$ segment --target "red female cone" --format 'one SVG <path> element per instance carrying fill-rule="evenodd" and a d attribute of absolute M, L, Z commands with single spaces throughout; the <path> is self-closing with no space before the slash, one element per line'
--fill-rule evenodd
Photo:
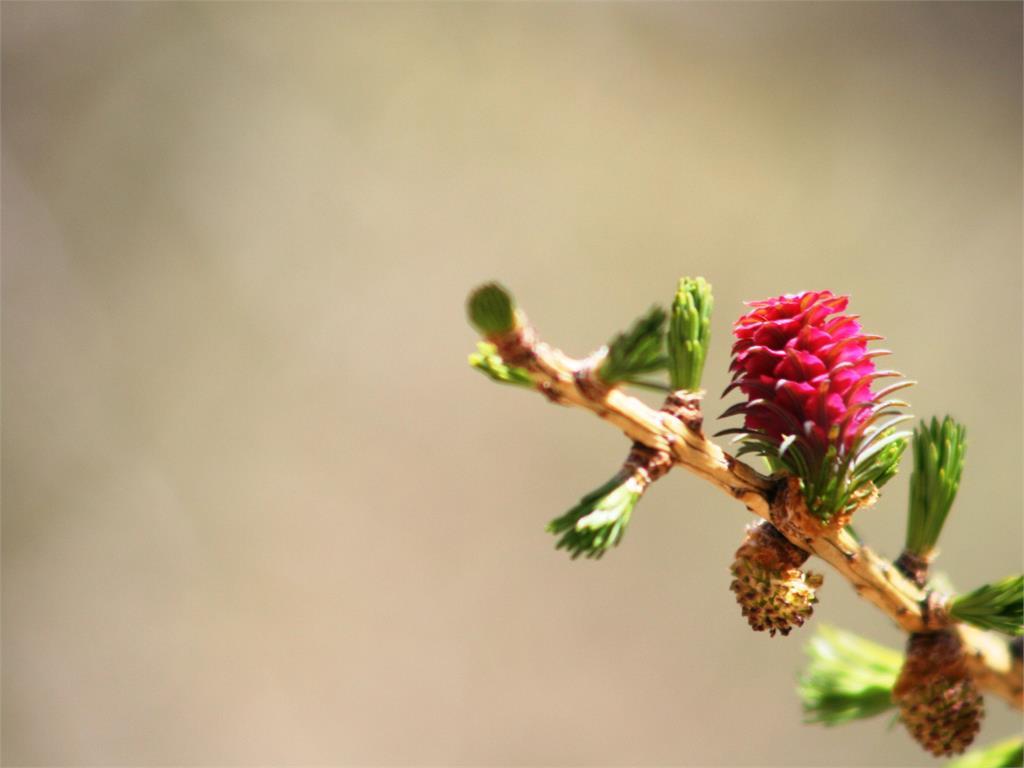
<path fill-rule="evenodd" d="M 744 414 L 743 427 L 724 431 L 742 434 L 744 444 L 739 453 L 755 452 L 765 456 L 775 469 L 783 469 L 801 478 L 808 508 L 823 521 L 846 516 L 893 475 L 905 444 L 906 433 L 893 433 L 893 426 L 910 418 L 893 410 L 906 404 L 885 397 L 908 382 L 873 391 L 875 379 L 899 374 L 875 369 L 874 358 L 887 352 L 867 350 L 868 342 L 881 337 L 863 333 L 856 315 L 843 314 L 849 300 L 826 291 L 785 295 L 748 304 L 752 309 L 735 323 L 732 364 L 733 379 L 726 392 L 736 388 L 748 399 L 728 409 L 724 416 Z"/>

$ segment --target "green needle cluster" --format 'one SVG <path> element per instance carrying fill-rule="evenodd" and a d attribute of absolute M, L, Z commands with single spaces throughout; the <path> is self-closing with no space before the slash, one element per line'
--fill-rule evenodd
<path fill-rule="evenodd" d="M 947 768 L 1018 768 L 1024 764 L 1024 738 L 1014 737 L 999 742 L 990 746 L 973 750 L 962 757 L 947 764 Z"/>
<path fill-rule="evenodd" d="M 879 490 L 896 475 L 904 452 L 908 445 L 907 433 L 903 432 L 901 438 L 888 443 L 874 455 L 872 462 L 872 471 L 870 475 L 870 480 Z M 883 439 L 890 436 L 891 432 L 883 435 Z"/>
<path fill-rule="evenodd" d="M 999 631 L 1011 635 L 1024 635 L 1024 575 L 1016 575 L 991 584 L 987 584 L 954 599 L 949 610 L 953 617 L 972 624 L 980 628 Z"/>
<path fill-rule="evenodd" d="M 827 626 L 821 626 L 805 648 L 811 661 L 797 683 L 803 709 L 805 722 L 834 726 L 858 719 L 872 717 L 893 708 L 892 694 L 903 660 L 902 654 L 867 640 L 855 634 Z"/>
<path fill-rule="evenodd" d="M 598 370 L 598 377 L 607 384 L 628 383 L 637 376 L 663 369 L 667 362 L 664 351 L 664 342 L 667 314 L 663 308 L 654 306 L 627 331 L 619 335 L 610 343 L 607 356 Z"/>
<path fill-rule="evenodd" d="M 550 532 L 560 537 L 555 549 L 566 549 L 574 560 L 584 554 L 587 558 L 600 559 L 609 548 L 619 544 L 629 523 L 632 512 L 643 491 L 630 474 L 620 472 L 605 484 L 581 499 L 579 503 L 562 516 L 551 521 L 546 528 Z"/>
<path fill-rule="evenodd" d="M 668 337 L 669 373 L 673 390 L 685 390 L 694 392 L 699 390 L 710 339 L 710 320 L 713 303 L 711 285 L 701 277 L 693 278 L 685 277 L 680 279 L 672 306 Z"/>
<path fill-rule="evenodd" d="M 947 416 L 940 423 L 934 416 L 929 424 L 923 422 L 914 430 L 913 445 L 914 468 L 910 483 L 910 505 L 905 550 L 920 557 L 928 558 L 935 547 L 958 490 L 962 473 L 966 446 L 964 426 Z"/>

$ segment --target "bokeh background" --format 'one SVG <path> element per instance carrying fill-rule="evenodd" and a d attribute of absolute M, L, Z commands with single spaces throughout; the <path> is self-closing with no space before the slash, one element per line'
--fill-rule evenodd
<path fill-rule="evenodd" d="M 935 763 L 885 718 L 830 731 L 802 724 L 794 684 L 813 625 L 827 621 L 897 646 L 902 636 L 843 582 L 828 575 L 812 627 L 783 640 L 749 632 L 728 589 L 728 567 L 749 517 L 722 495 L 679 471 L 658 484 L 641 504 L 624 545 L 600 562 L 569 562 L 543 526 L 616 469 L 628 444 L 599 421 L 488 382 L 465 366 L 475 338 L 464 321 L 464 296 L 478 282 L 497 277 L 512 288 L 547 340 L 579 355 L 601 344 L 654 301 L 668 302 L 680 274 L 704 274 L 716 287 L 715 343 L 707 374 L 710 417 L 725 380 L 730 327 L 746 300 L 815 287 L 850 293 L 867 329 L 886 335 L 893 365 L 921 383 L 909 394 L 919 416 L 952 412 L 970 427 L 969 469 L 944 538 L 941 567 L 966 588 L 1022 568 L 1021 3 L 775 4 L 80 4 L 3 2 L 3 763 L 13 765 L 469 764 L 928 765 Z M 906 474 L 859 524 L 876 549 L 895 557 L 903 540 Z M 1020 718 L 992 698 L 981 744 L 1020 730 Z"/>

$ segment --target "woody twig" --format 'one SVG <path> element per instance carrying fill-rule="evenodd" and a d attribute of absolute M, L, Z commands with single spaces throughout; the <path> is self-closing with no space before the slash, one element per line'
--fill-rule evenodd
<path fill-rule="evenodd" d="M 927 579 L 937 540 L 959 484 L 964 452 L 964 428 L 947 418 L 905 433 L 895 428 L 910 418 L 899 411 L 907 404 L 890 396 L 911 382 L 875 389 L 877 379 L 897 374 L 876 370 L 873 359 L 888 352 L 866 350 L 873 337 L 861 332 L 856 316 L 841 315 L 847 299 L 825 292 L 798 294 L 750 304 L 754 308 L 735 325 L 731 387 L 748 397 L 725 413 L 744 416 L 743 428 L 733 429 L 742 448 L 733 457 L 704 434 L 700 380 L 709 342 L 711 287 L 701 279 L 681 281 L 670 314 L 654 307 L 627 332 L 585 359 L 571 358 L 542 340 L 506 291 L 492 283 L 470 297 L 469 316 L 485 338 L 470 364 L 497 381 L 535 389 L 557 404 L 586 409 L 621 431 L 633 443 L 620 471 L 548 527 L 571 556 L 600 557 L 621 541 L 635 506 L 649 486 L 677 466 L 705 479 L 765 521 L 751 528 L 733 566 L 733 590 L 752 628 L 785 635 L 809 618 L 822 577 L 801 570 L 810 554 L 820 558 L 909 635 L 905 658 L 848 633 L 823 628 L 808 648 L 813 661 L 800 685 L 808 721 L 838 723 L 899 705 L 901 718 L 917 741 L 938 756 L 959 752 L 974 739 L 982 714 L 980 691 L 991 692 L 1020 710 L 1024 705 L 1020 654 L 1004 635 L 1020 635 L 1024 580 L 1019 575 L 955 597 Z M 879 490 L 893 475 L 913 436 L 914 469 L 907 541 L 900 558 L 891 563 L 857 538 L 849 524 L 855 513 L 878 502 Z M 626 386 L 665 391 L 664 404 L 656 410 L 628 393 Z M 764 456 L 771 474 L 762 474 L 737 458 L 745 452 Z M 650 377 L 667 369 L 667 385 Z"/>

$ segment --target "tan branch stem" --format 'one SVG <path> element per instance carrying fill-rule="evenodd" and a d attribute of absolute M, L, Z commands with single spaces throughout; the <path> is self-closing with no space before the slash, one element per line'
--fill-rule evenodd
<path fill-rule="evenodd" d="M 621 430 L 631 441 L 671 455 L 674 462 L 706 480 L 745 505 L 749 511 L 773 523 L 793 544 L 818 556 L 849 581 L 858 594 L 879 608 L 906 632 L 934 631 L 954 624 L 965 645 L 969 669 L 980 687 L 997 695 L 1019 709 L 1024 708 L 1020 663 L 1013 660 L 1004 637 L 955 622 L 945 608 L 945 600 L 918 587 L 890 562 L 860 543 L 843 526 L 824 526 L 807 511 L 791 477 L 788 482 L 763 475 L 731 456 L 705 437 L 699 426 L 664 410 L 656 410 L 619 388 L 604 386 L 593 373 L 601 355 L 583 361 L 571 358 L 537 339 L 535 332 L 520 312 L 517 327 L 511 332 L 490 339 L 506 363 L 527 369 L 539 390 L 556 403 L 584 408 Z"/>

